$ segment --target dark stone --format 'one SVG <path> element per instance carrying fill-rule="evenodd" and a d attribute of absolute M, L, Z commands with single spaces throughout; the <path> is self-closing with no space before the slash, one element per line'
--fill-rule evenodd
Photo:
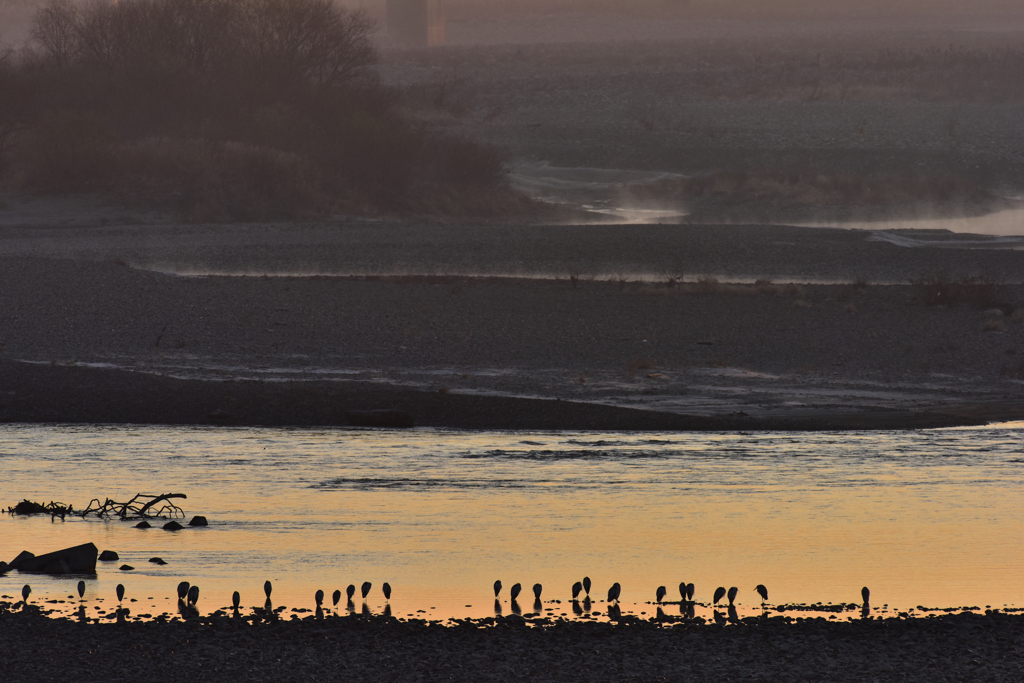
<path fill-rule="evenodd" d="M 20 562 L 17 568 L 20 572 L 50 574 L 95 574 L 95 567 L 98 554 L 98 550 L 94 544 L 89 543 L 64 549 L 39 556 Z"/>
<path fill-rule="evenodd" d="M 9 565 L 9 569 L 20 569 L 22 565 L 35 559 L 35 555 L 27 551 L 23 551 L 14 558 Z"/>
<path fill-rule="evenodd" d="M 208 522 L 205 516 L 194 516 L 190 522 L 189 521 L 189 526 L 208 526 Z"/>
<path fill-rule="evenodd" d="M 135 525 L 135 528 L 142 529 L 147 529 L 151 528 L 152 525 L 147 521 L 142 521 Z"/>
<path fill-rule="evenodd" d="M 2 575 L 9 571 L 10 567 L 7 562 L 0 561 L 0 575 Z"/>
<path fill-rule="evenodd" d="M 116 561 L 119 559 L 119 555 L 115 551 L 107 550 L 103 550 L 99 555 L 99 560 L 104 562 L 111 561 Z"/>
<path fill-rule="evenodd" d="M 180 530 L 184 528 L 181 524 L 173 520 L 163 525 L 163 530 L 175 531 Z"/>
<path fill-rule="evenodd" d="M 165 565 L 168 563 L 159 557 L 154 557 L 149 559 L 149 562 L 152 563 L 159 565 Z"/>
<path fill-rule="evenodd" d="M 408 411 L 394 409 L 381 409 L 379 410 L 350 410 L 346 412 L 346 418 L 352 426 L 398 428 L 410 428 L 414 426 L 414 418 Z"/>
<path fill-rule="evenodd" d="M 124 571 L 131 571 L 135 569 L 132 565 L 124 564 L 119 567 L 119 570 Z"/>

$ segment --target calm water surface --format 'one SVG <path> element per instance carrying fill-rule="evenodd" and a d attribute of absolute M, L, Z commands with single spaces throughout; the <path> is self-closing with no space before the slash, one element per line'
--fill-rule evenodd
<path fill-rule="evenodd" d="M 5 507 L 25 498 L 85 506 L 91 498 L 126 500 L 138 492 L 186 492 L 185 512 L 208 516 L 211 527 L 179 531 L 138 530 L 123 522 L 0 516 L 0 558 L 10 561 L 22 548 L 41 553 L 88 541 L 121 554 L 120 562 L 101 563 L 85 597 L 112 600 L 114 584 L 124 583 L 135 614 L 164 611 L 180 579 L 201 585 L 200 607 L 208 611 L 229 605 L 232 590 L 241 591 L 244 605 L 262 605 L 264 580 L 273 579 L 275 604 L 312 608 L 312 593 L 372 581 L 371 610 L 383 607 L 380 583 L 391 582 L 396 617 L 422 610 L 432 616 L 485 616 L 493 613 L 492 582 L 523 583 L 522 607 L 530 611 L 533 583 L 544 584 L 544 600 L 568 599 L 570 584 L 588 574 L 601 598 L 613 581 L 621 582 L 624 611 L 650 612 L 656 586 L 667 585 L 672 600 L 680 580 L 696 583 L 696 600 L 709 601 L 715 586 L 740 587 L 739 602 L 747 610 L 760 603 L 752 588 L 766 583 L 773 603 L 854 602 L 864 584 L 872 589 L 872 605 L 948 607 L 1024 605 L 1024 422 L 985 428 L 896 432 L 818 433 L 644 433 L 401 431 L 376 430 L 7 425 L 0 427 L 0 503 Z M 27 580 L 36 598 L 67 598 L 78 578 L 27 577 L 14 572 L 0 579 L 0 593 L 15 597 Z M 161 568 L 146 561 L 156 555 L 169 562 Z M 122 562 L 135 566 L 134 572 L 117 571 Z M 545 605 L 560 614 L 566 603 Z"/>

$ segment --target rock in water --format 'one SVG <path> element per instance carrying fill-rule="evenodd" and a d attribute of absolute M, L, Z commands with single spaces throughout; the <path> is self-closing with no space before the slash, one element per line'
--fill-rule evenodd
<path fill-rule="evenodd" d="M 135 528 L 142 529 L 147 529 L 151 528 L 152 525 L 147 521 L 142 521 L 135 525 Z"/>
<path fill-rule="evenodd" d="M 29 553 L 24 552 L 16 558 L 17 566 L 12 563 L 11 567 L 27 573 L 56 574 L 94 574 L 98 555 L 98 550 L 94 544 L 89 543 L 38 556 L 33 556 Z M 26 554 L 30 557 L 22 559 Z"/>
<path fill-rule="evenodd" d="M 99 561 L 116 561 L 119 559 L 119 555 L 114 551 L 109 550 L 105 550 L 100 553 L 98 557 Z"/>
<path fill-rule="evenodd" d="M 383 409 L 381 410 L 350 410 L 346 412 L 346 418 L 352 426 L 398 428 L 410 428 L 414 426 L 413 416 L 407 411 L 395 409 Z"/>
<path fill-rule="evenodd" d="M 208 522 L 205 516 L 194 516 L 188 525 L 193 527 L 200 526 L 208 526 Z"/>
<path fill-rule="evenodd" d="M 184 528 L 181 524 L 173 520 L 163 525 L 163 530 L 175 531 L 180 530 Z"/>
<path fill-rule="evenodd" d="M 149 562 L 152 563 L 159 565 L 165 565 L 168 563 L 159 557 L 154 557 L 149 559 Z"/>
<path fill-rule="evenodd" d="M 135 568 L 132 566 L 127 564 L 123 564 L 118 568 L 122 571 L 133 571 Z"/>

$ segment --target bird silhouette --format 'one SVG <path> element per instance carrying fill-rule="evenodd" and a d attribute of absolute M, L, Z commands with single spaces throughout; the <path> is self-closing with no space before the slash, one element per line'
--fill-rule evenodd
<path fill-rule="evenodd" d="M 685 581 L 680 583 L 678 587 L 682 602 L 687 599 L 687 585 Z"/>
<path fill-rule="evenodd" d="M 533 592 L 535 596 L 535 600 L 539 601 L 541 596 L 542 590 L 543 589 L 542 584 L 536 583 L 533 587 Z"/>
<path fill-rule="evenodd" d="M 354 595 L 356 589 L 354 585 L 350 584 L 346 590 L 346 595 L 348 600 L 350 601 Z"/>
<path fill-rule="evenodd" d="M 364 600 L 369 593 L 372 587 L 371 582 L 367 581 L 362 584 L 361 589 L 361 595 Z"/>
<path fill-rule="evenodd" d="M 728 591 L 728 596 L 729 604 L 732 605 L 735 603 L 735 599 L 737 595 L 738 591 L 738 587 L 731 587 Z"/>
<path fill-rule="evenodd" d="M 762 606 L 766 603 L 768 599 L 768 592 L 766 587 L 762 584 L 758 584 L 755 588 L 755 591 L 758 593 L 762 600 Z"/>
<path fill-rule="evenodd" d="M 516 583 L 511 587 L 510 592 L 511 600 L 515 601 L 520 593 L 522 588 L 520 583 Z"/>
<path fill-rule="evenodd" d="M 582 584 L 586 595 L 589 596 L 591 587 L 592 585 L 590 577 L 584 577 Z"/>
<path fill-rule="evenodd" d="M 620 584 L 616 582 L 611 587 L 608 592 L 607 598 L 608 602 L 614 601 L 618 602 L 621 591 L 621 587 Z"/>
<path fill-rule="evenodd" d="M 26 604 L 31 593 L 31 586 L 27 584 L 22 587 L 22 593 L 23 600 Z"/>
<path fill-rule="evenodd" d="M 715 591 L 713 597 L 713 604 L 716 605 L 724 597 L 726 593 L 726 589 L 723 587 L 718 587 Z"/>
<path fill-rule="evenodd" d="M 188 605 L 193 607 L 197 604 L 199 597 L 199 587 L 196 585 L 192 585 L 189 589 L 187 599 L 188 597 Z"/>
<path fill-rule="evenodd" d="M 870 601 L 870 591 L 868 587 L 862 587 L 861 593 L 864 605 L 868 605 Z"/>
<path fill-rule="evenodd" d="M 502 588 L 502 583 L 500 580 L 496 580 L 493 585 L 495 598 L 498 598 L 500 592 Z"/>
<path fill-rule="evenodd" d="M 687 583 L 687 596 L 688 600 L 692 601 L 694 596 L 695 591 L 695 587 L 694 583 Z"/>
<path fill-rule="evenodd" d="M 240 601 L 240 594 L 238 591 L 234 591 L 232 595 L 232 604 L 234 609 L 237 610 L 239 609 Z"/>
<path fill-rule="evenodd" d="M 579 595 L 582 591 L 583 587 L 581 582 L 577 581 L 572 586 L 572 600 L 575 601 L 577 600 Z"/>
<path fill-rule="evenodd" d="M 316 592 L 314 597 L 317 608 L 321 608 L 324 598 L 324 591 L 319 589 Z"/>
<path fill-rule="evenodd" d="M 80 599 L 84 598 L 84 594 L 86 586 L 84 580 L 79 580 L 77 588 Z"/>
<path fill-rule="evenodd" d="M 335 590 L 332 595 L 332 600 L 334 608 L 337 606 L 340 600 L 341 596 L 341 590 Z"/>
<path fill-rule="evenodd" d="M 382 590 L 386 600 L 390 600 L 392 590 L 389 583 L 385 582 L 382 586 Z"/>
<path fill-rule="evenodd" d="M 264 585 L 264 590 L 268 601 L 271 597 L 272 589 L 272 584 L 270 580 L 267 580 Z"/>
<path fill-rule="evenodd" d="M 660 604 L 665 596 L 667 591 L 665 586 L 659 586 L 656 591 L 656 602 Z"/>
<path fill-rule="evenodd" d="M 125 590 L 124 586 L 121 584 L 117 584 L 115 591 L 120 604 L 122 602 Z"/>
<path fill-rule="evenodd" d="M 178 584 L 177 588 L 177 592 L 179 601 L 183 601 L 186 599 L 188 592 L 190 588 L 190 583 L 186 581 L 183 581 Z"/>

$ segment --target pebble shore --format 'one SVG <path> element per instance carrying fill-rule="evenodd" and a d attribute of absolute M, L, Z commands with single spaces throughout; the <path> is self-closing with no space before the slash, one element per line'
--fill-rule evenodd
<path fill-rule="evenodd" d="M 787 624 L 783 618 L 749 619 L 734 625 L 670 625 L 631 618 L 618 624 L 566 622 L 537 626 L 515 617 L 445 626 L 436 623 L 358 616 L 252 625 L 229 617 L 211 617 L 183 622 L 88 625 L 10 610 L 11 604 L 0 603 L 0 654 L 7 680 L 127 681 L 148 678 L 156 672 L 166 681 L 237 681 L 343 680 L 352 681 L 707 681 L 740 680 L 771 681 L 1018 681 L 1024 678 L 1024 616 L 994 612 L 983 615 L 964 613 L 914 619 L 891 618 L 836 622 L 815 618 Z"/>

